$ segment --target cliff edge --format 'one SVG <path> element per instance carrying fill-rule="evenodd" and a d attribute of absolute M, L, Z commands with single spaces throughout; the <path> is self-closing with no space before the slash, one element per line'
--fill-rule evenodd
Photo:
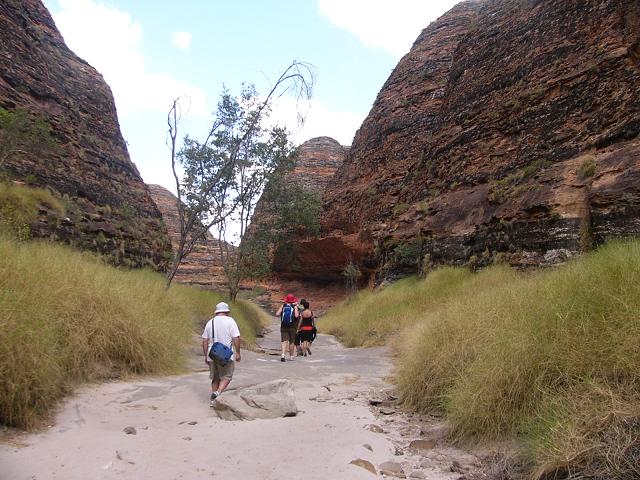
<path fill-rule="evenodd" d="M 32 155 L 9 158 L 3 167 L 9 178 L 49 188 L 62 198 L 67 208 L 67 218 L 60 220 L 42 213 L 40 220 L 33 230 L 35 235 L 64 241 L 78 247 L 101 252 L 111 263 L 136 267 L 147 266 L 163 270 L 170 255 L 170 244 L 161 216 L 129 155 L 119 127 L 116 109 L 110 89 L 96 70 L 69 50 L 47 10 L 39 0 L 0 2 L 0 106 L 10 111 L 24 109 L 35 119 L 43 120 L 49 126 L 57 148 L 45 155 Z"/>
<path fill-rule="evenodd" d="M 416 269 L 419 263 L 483 265 L 498 260 L 522 267 L 554 264 L 609 238 L 640 234 L 640 96 L 640 3 L 633 1 L 549 1 L 483 0 L 462 2 L 423 31 L 408 54 L 403 57 L 381 90 L 369 114 L 355 136 L 352 148 L 324 194 L 323 234 L 318 243 L 334 244 L 350 238 L 359 240 L 352 252 L 370 274 L 396 268 Z M 331 264 L 313 273 L 320 278 L 339 267 Z"/>

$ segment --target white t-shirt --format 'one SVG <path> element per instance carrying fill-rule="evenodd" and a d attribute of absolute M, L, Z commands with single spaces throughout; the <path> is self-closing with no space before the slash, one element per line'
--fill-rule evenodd
<path fill-rule="evenodd" d="M 209 351 L 214 342 L 219 342 L 224 344 L 233 349 L 233 338 L 241 336 L 237 325 L 234 319 L 230 316 L 218 315 L 208 321 L 204 329 L 202 336 L 203 339 L 208 339 L 208 349 Z M 212 322 L 215 321 L 215 339 L 213 338 L 212 331 Z M 235 353 L 230 359 L 235 360 Z"/>

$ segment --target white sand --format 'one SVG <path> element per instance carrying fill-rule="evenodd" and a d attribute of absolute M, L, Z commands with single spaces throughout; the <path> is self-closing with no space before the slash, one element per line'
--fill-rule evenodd
<path fill-rule="evenodd" d="M 177 479 L 208 478 L 271 479 L 362 479 L 374 477 L 368 471 L 349 463 L 358 457 L 377 465 L 393 458 L 394 447 L 384 434 L 371 432 L 364 427 L 377 421 L 367 402 L 389 370 L 389 361 L 380 349 L 343 349 L 329 337 L 321 337 L 312 348 L 313 356 L 281 364 L 278 356 L 244 352 L 230 388 L 236 389 L 278 378 L 288 378 L 293 382 L 299 413 L 297 417 L 270 420 L 222 421 L 208 405 L 209 381 L 204 367 L 189 375 L 113 383 L 82 388 L 64 403 L 53 424 L 45 432 L 18 436 L 13 442 L 0 444 L 0 480 L 91 479 Z M 264 340 L 267 348 L 277 348 L 276 332 Z M 122 431 L 127 426 L 135 427 L 137 434 L 129 435 Z M 374 451 L 367 450 L 363 444 L 369 444 Z"/>

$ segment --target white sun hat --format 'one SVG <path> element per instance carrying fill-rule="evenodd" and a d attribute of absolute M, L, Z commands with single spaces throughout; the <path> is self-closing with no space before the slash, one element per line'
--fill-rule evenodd
<path fill-rule="evenodd" d="M 221 302 L 216 305 L 215 313 L 218 314 L 216 313 L 230 312 L 230 310 L 228 304 L 224 302 Z"/>

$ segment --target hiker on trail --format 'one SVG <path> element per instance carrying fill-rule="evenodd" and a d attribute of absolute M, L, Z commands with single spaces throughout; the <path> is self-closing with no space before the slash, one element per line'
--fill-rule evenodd
<path fill-rule="evenodd" d="M 295 344 L 296 356 L 303 356 L 303 351 L 301 345 L 300 335 L 301 333 L 299 329 L 299 327 L 295 337 Z M 299 317 L 298 318 L 300 319 L 305 308 L 302 303 L 302 299 L 298 304 L 298 313 Z"/>
<path fill-rule="evenodd" d="M 285 357 L 288 351 L 289 356 L 289 360 L 293 360 L 293 356 L 295 343 L 295 339 L 297 332 L 297 326 L 299 314 L 297 303 L 297 299 L 291 294 L 286 295 L 283 305 L 276 311 L 276 316 L 280 318 L 281 324 L 281 339 L 282 345 L 281 362 L 285 362 Z"/>
<path fill-rule="evenodd" d="M 228 386 L 232 379 L 236 362 L 241 361 L 240 344 L 240 333 L 237 325 L 235 321 L 230 315 L 230 310 L 227 303 L 221 302 L 216 305 L 214 318 L 210 319 L 205 326 L 202 336 L 202 345 L 205 361 L 209 365 L 212 392 L 210 399 L 210 406 L 213 406 L 215 401 Z M 217 342 L 233 350 L 231 357 L 225 362 L 216 358 L 212 359 L 209 355 L 211 348 Z"/>
<path fill-rule="evenodd" d="M 301 298 L 300 303 L 303 308 L 301 311 L 298 332 L 301 344 L 301 349 L 304 356 L 311 355 L 310 344 L 314 340 L 316 331 L 315 318 L 313 311 L 310 309 L 310 305 L 308 301 Z"/>

